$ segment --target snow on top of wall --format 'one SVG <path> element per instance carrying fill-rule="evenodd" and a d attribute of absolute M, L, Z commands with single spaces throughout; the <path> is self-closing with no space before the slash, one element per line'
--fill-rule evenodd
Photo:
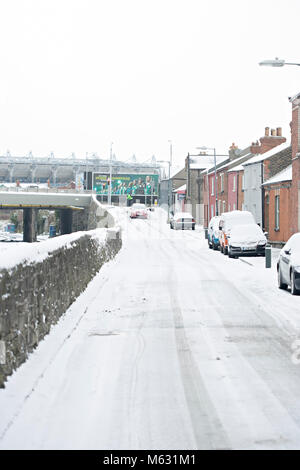
<path fill-rule="evenodd" d="M 263 185 L 267 185 L 275 183 L 277 183 L 285 181 L 291 181 L 292 179 L 292 165 L 289 165 L 288 167 L 275 175 L 264 183 Z"/>
<path fill-rule="evenodd" d="M 0 269 L 7 269 L 9 270 L 20 264 L 28 264 L 42 262 L 53 252 L 63 247 L 67 249 L 71 248 L 73 242 L 86 235 L 90 235 L 100 243 L 100 244 L 105 242 L 107 234 L 107 229 L 97 229 L 86 232 L 82 231 L 56 237 L 47 240 L 42 242 L 26 243 L 21 242 L 15 243 L 3 244 L 0 249 L 1 256 L 0 259 Z"/>

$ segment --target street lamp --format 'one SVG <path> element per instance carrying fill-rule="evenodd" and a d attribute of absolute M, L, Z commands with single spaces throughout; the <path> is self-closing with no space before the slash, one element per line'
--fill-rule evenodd
<path fill-rule="evenodd" d="M 170 187 L 171 189 L 170 180 L 170 171 L 171 163 L 170 161 L 166 161 L 160 160 L 162 161 L 157 161 L 157 163 L 167 163 L 169 167 L 168 176 L 168 216 L 167 223 L 169 223 L 170 219 Z"/>
<path fill-rule="evenodd" d="M 108 204 L 111 205 L 111 196 L 112 178 L 112 150 L 113 142 L 111 142 L 110 149 L 110 172 L 109 183 L 108 200 Z"/>
<path fill-rule="evenodd" d="M 209 150 L 213 150 L 214 154 L 213 153 L 214 159 L 214 184 L 216 199 L 215 215 L 218 216 L 218 195 L 217 180 L 216 161 L 216 149 L 214 148 L 209 148 L 204 146 L 202 147 L 197 147 L 197 149 L 205 151 Z M 208 215 L 209 213 L 209 200 L 208 202 Z M 209 217 L 208 218 L 209 220 Z"/>
<path fill-rule="evenodd" d="M 168 141 L 170 144 L 170 166 L 172 166 L 172 140 L 168 140 Z"/>
<path fill-rule="evenodd" d="M 278 59 L 277 57 L 273 60 L 266 60 L 259 62 L 259 65 L 262 66 L 281 67 L 282 67 L 285 65 L 293 65 L 300 66 L 300 63 L 289 63 L 284 61 L 286 60 Z"/>

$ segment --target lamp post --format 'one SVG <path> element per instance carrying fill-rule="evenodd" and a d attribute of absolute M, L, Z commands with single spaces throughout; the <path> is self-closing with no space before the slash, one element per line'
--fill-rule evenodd
<path fill-rule="evenodd" d="M 112 150 L 113 142 L 111 142 L 110 149 L 110 172 L 109 183 L 108 200 L 108 204 L 111 205 L 111 196 L 112 178 Z"/>
<path fill-rule="evenodd" d="M 157 163 L 167 163 L 169 167 L 168 176 L 168 216 L 167 223 L 169 223 L 170 219 L 170 187 L 171 189 L 170 180 L 170 172 L 171 162 L 169 161 L 157 161 Z"/>
<path fill-rule="evenodd" d="M 217 179 L 216 160 L 216 149 L 214 148 L 209 148 L 204 146 L 202 147 L 197 147 L 197 149 L 205 151 L 209 150 L 213 150 L 214 162 L 214 185 L 216 198 L 215 211 L 215 215 L 218 216 L 218 194 Z M 209 211 L 209 199 L 208 201 L 208 213 Z"/>
<path fill-rule="evenodd" d="M 276 58 L 273 60 L 266 60 L 259 62 L 259 65 L 262 66 L 281 67 L 282 67 L 285 65 L 291 65 L 300 66 L 300 63 L 293 63 L 285 62 L 285 60 L 284 60 Z"/>

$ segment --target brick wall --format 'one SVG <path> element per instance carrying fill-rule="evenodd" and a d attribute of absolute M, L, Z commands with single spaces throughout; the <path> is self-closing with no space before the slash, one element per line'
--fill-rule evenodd
<path fill-rule="evenodd" d="M 284 182 L 282 183 L 275 183 L 269 186 L 265 190 L 264 206 L 265 214 L 265 230 L 269 233 L 268 238 L 270 242 L 276 244 L 276 243 L 283 244 L 291 237 L 290 223 L 291 203 L 291 182 Z M 279 212 L 279 230 L 276 230 L 275 223 L 275 196 L 279 196 L 280 211 Z"/>
<path fill-rule="evenodd" d="M 300 166 L 299 151 L 300 147 L 299 143 L 300 137 L 300 121 L 299 117 L 300 109 L 300 100 L 297 96 L 292 102 L 293 109 L 292 110 L 292 120 L 291 124 L 292 140 L 292 155 L 293 159 L 292 164 L 292 178 L 291 201 L 291 233 L 295 233 L 300 231 L 299 203 L 299 193 L 300 171 Z"/>
<path fill-rule="evenodd" d="M 244 197 L 243 182 L 244 170 L 240 170 L 238 173 L 238 196 L 237 209 L 242 211 L 244 202 Z"/>

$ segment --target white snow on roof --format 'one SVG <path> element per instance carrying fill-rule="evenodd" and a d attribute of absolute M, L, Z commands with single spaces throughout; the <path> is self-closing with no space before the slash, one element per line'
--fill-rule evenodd
<path fill-rule="evenodd" d="M 173 191 L 176 192 L 186 190 L 186 184 L 185 184 L 181 186 L 175 190 Z"/>
<path fill-rule="evenodd" d="M 285 142 L 280 145 L 279 145 L 268 151 L 263 154 L 258 154 L 254 156 L 242 165 L 246 166 L 246 165 L 255 163 L 263 161 L 268 158 L 269 158 L 278 153 L 290 147 L 290 144 L 289 144 Z"/>
<path fill-rule="evenodd" d="M 228 172 L 232 172 L 245 170 L 244 169 L 244 168 L 243 164 L 239 164 L 241 165 L 238 165 L 228 170 Z"/>
<path fill-rule="evenodd" d="M 254 154 L 250 153 L 249 154 L 243 155 L 240 157 L 236 159 L 226 163 L 226 164 L 218 168 L 218 171 L 226 168 L 230 165 L 234 164 L 235 163 L 234 167 L 230 168 L 231 169 L 227 171 L 237 171 L 236 167 L 241 165 L 240 163 L 246 159 L 249 158 L 250 158 L 250 156 Z M 241 169 L 243 169 L 242 167 Z"/>
<path fill-rule="evenodd" d="M 215 167 L 214 166 L 214 157 L 210 155 L 200 155 L 195 158 L 196 157 L 190 157 L 190 169 L 199 169 L 203 170 L 211 168 Z M 217 165 L 228 159 L 228 157 L 216 157 L 216 163 Z"/>
<path fill-rule="evenodd" d="M 267 185 L 280 182 L 293 180 L 292 179 L 292 165 L 289 165 L 288 167 L 275 175 L 264 183 L 264 185 Z"/>

